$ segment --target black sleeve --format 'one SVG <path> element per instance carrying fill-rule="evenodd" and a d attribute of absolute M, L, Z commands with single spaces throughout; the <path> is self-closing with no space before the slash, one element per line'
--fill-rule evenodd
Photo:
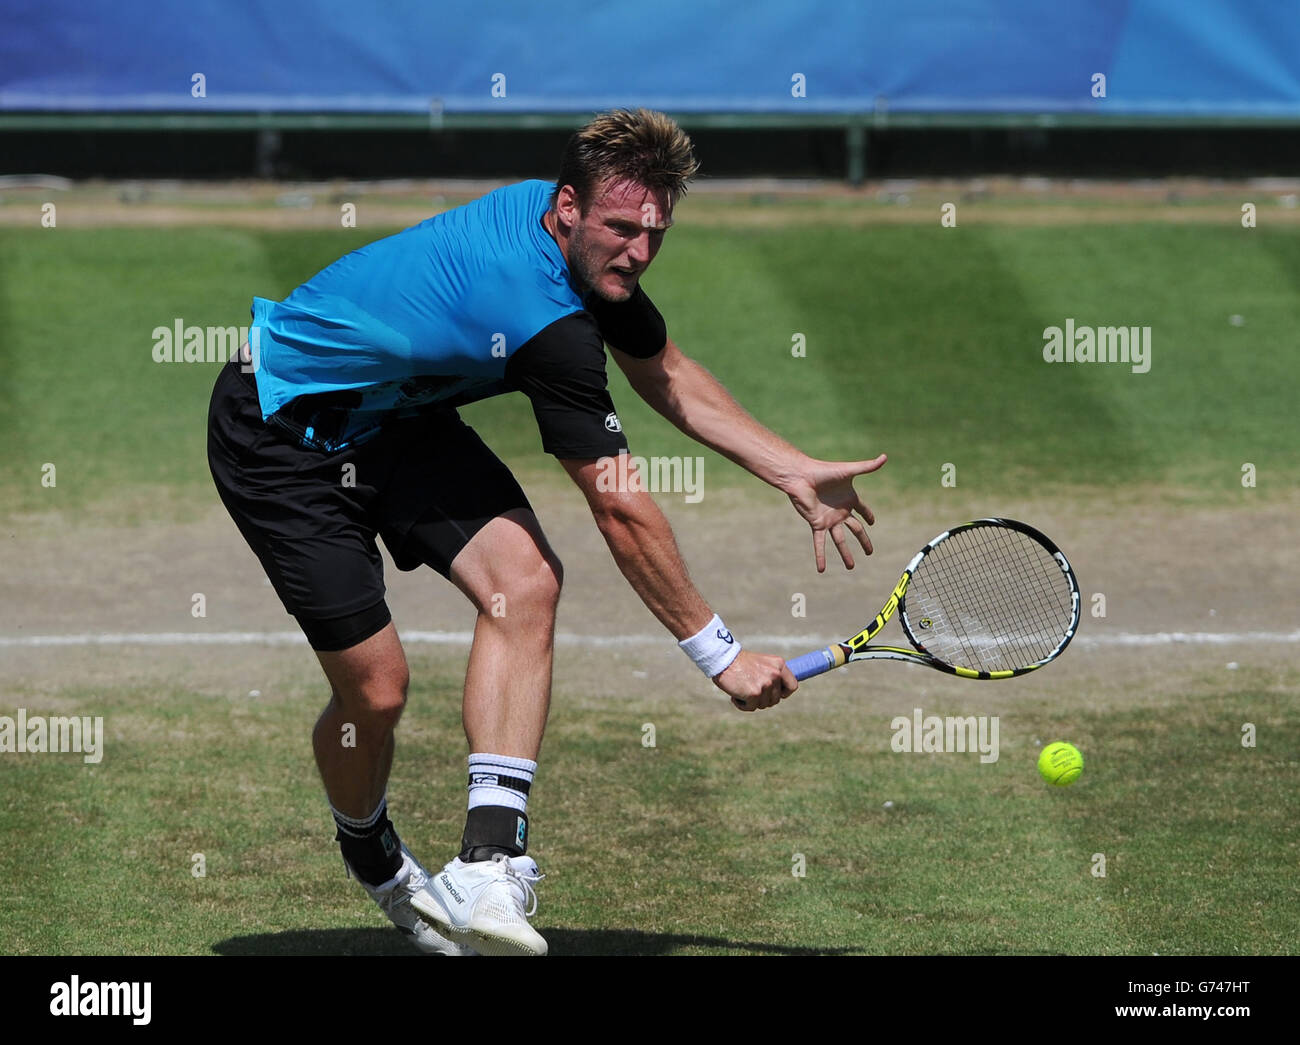
<path fill-rule="evenodd" d="M 585 302 L 586 307 L 595 319 L 604 341 L 620 351 L 637 358 L 650 358 L 664 349 L 667 339 L 665 320 L 639 285 L 627 302 L 610 303 L 591 294 Z"/>
<path fill-rule="evenodd" d="M 531 401 L 545 451 L 561 459 L 583 459 L 617 455 L 626 451 L 628 446 L 607 387 L 605 350 L 599 329 L 590 314 L 578 311 L 552 323 L 521 346 L 506 363 L 505 388 L 524 392 Z"/>

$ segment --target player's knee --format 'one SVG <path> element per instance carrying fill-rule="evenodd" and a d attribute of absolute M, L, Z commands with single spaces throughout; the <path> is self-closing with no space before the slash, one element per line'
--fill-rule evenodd
<path fill-rule="evenodd" d="M 510 584 L 496 599 L 492 608 L 493 615 L 508 620 L 511 615 L 511 609 L 518 611 L 515 618 L 535 624 L 539 615 L 553 617 L 557 607 L 563 580 L 563 569 L 558 559 L 552 555 L 539 558 L 529 569 L 521 571 L 513 578 Z"/>
<path fill-rule="evenodd" d="M 563 566 L 553 554 L 543 557 L 530 580 L 530 589 L 533 600 L 539 607 L 553 613 L 558 603 L 563 583 Z"/>
<path fill-rule="evenodd" d="M 557 557 L 552 554 L 545 557 L 544 565 L 551 575 L 549 583 L 553 601 L 557 603 L 563 586 L 564 574 L 563 565 Z"/>
<path fill-rule="evenodd" d="M 409 685 L 409 672 L 403 664 L 401 669 L 377 676 L 368 677 L 343 690 L 334 688 L 334 698 L 342 707 L 345 713 L 357 717 L 359 726 L 367 730 L 383 731 L 395 727 L 405 707 Z"/>
<path fill-rule="evenodd" d="M 395 728 L 402 714 L 407 700 L 407 685 L 403 684 L 399 687 L 389 681 L 379 685 L 368 686 L 362 689 L 360 706 L 369 721 L 371 728 L 383 730 Z"/>

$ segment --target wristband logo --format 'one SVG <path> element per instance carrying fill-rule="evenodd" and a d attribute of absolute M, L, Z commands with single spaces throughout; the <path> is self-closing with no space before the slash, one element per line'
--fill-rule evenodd
<path fill-rule="evenodd" d="M 717 632 L 717 638 L 723 641 L 729 645 L 734 643 L 734 639 L 729 631 L 720 628 Z"/>

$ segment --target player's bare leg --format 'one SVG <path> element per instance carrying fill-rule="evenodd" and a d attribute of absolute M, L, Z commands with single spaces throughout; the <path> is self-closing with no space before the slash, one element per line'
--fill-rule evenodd
<path fill-rule="evenodd" d="M 471 751 L 485 751 L 535 761 L 539 752 L 550 700 L 555 614 L 562 581 L 562 568 L 531 512 L 517 510 L 490 521 L 473 538 L 452 563 L 451 578 L 479 610 L 464 692 L 463 723 Z"/>
<path fill-rule="evenodd" d="M 394 625 L 390 622 L 379 633 L 344 651 L 316 653 L 331 685 L 331 698 L 313 730 L 313 748 L 339 831 L 344 857 L 362 885 L 390 919 L 426 953 L 454 955 L 472 953 L 462 942 L 453 942 L 436 931 L 411 905 L 412 898 L 423 894 L 429 875 L 398 838 L 387 816 L 385 794 L 395 748 L 393 732 L 405 705 L 410 673 Z"/>
<path fill-rule="evenodd" d="M 351 817 L 363 817 L 372 812 L 384 795 L 394 753 L 393 731 L 405 705 L 410 674 L 394 624 L 390 623 L 378 633 L 346 651 L 316 653 L 332 688 L 332 697 L 317 722 L 313 734 L 313 748 L 330 803 L 337 810 Z"/>
<path fill-rule="evenodd" d="M 555 615 L 563 573 L 532 512 L 520 509 L 493 519 L 481 529 L 452 562 L 451 578 L 478 610 L 464 693 L 463 721 L 470 748 L 470 806 L 460 856 L 448 863 L 429 885 L 438 906 L 427 906 L 423 895 L 414 899 L 416 910 L 437 921 L 452 939 L 467 939 L 484 954 L 546 954 L 546 942 L 526 921 L 536 906 L 532 885 L 542 877 L 527 854 L 527 802 L 549 707 Z"/>

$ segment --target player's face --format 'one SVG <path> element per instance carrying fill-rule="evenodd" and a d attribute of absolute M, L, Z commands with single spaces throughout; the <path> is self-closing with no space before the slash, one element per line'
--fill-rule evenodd
<path fill-rule="evenodd" d="M 659 251 L 665 232 L 671 224 L 671 203 L 666 192 L 655 192 L 630 182 L 601 185 L 585 214 L 574 208 L 568 255 L 570 270 L 579 283 L 607 301 L 619 302 L 628 300 L 634 292 L 640 277 Z"/>

